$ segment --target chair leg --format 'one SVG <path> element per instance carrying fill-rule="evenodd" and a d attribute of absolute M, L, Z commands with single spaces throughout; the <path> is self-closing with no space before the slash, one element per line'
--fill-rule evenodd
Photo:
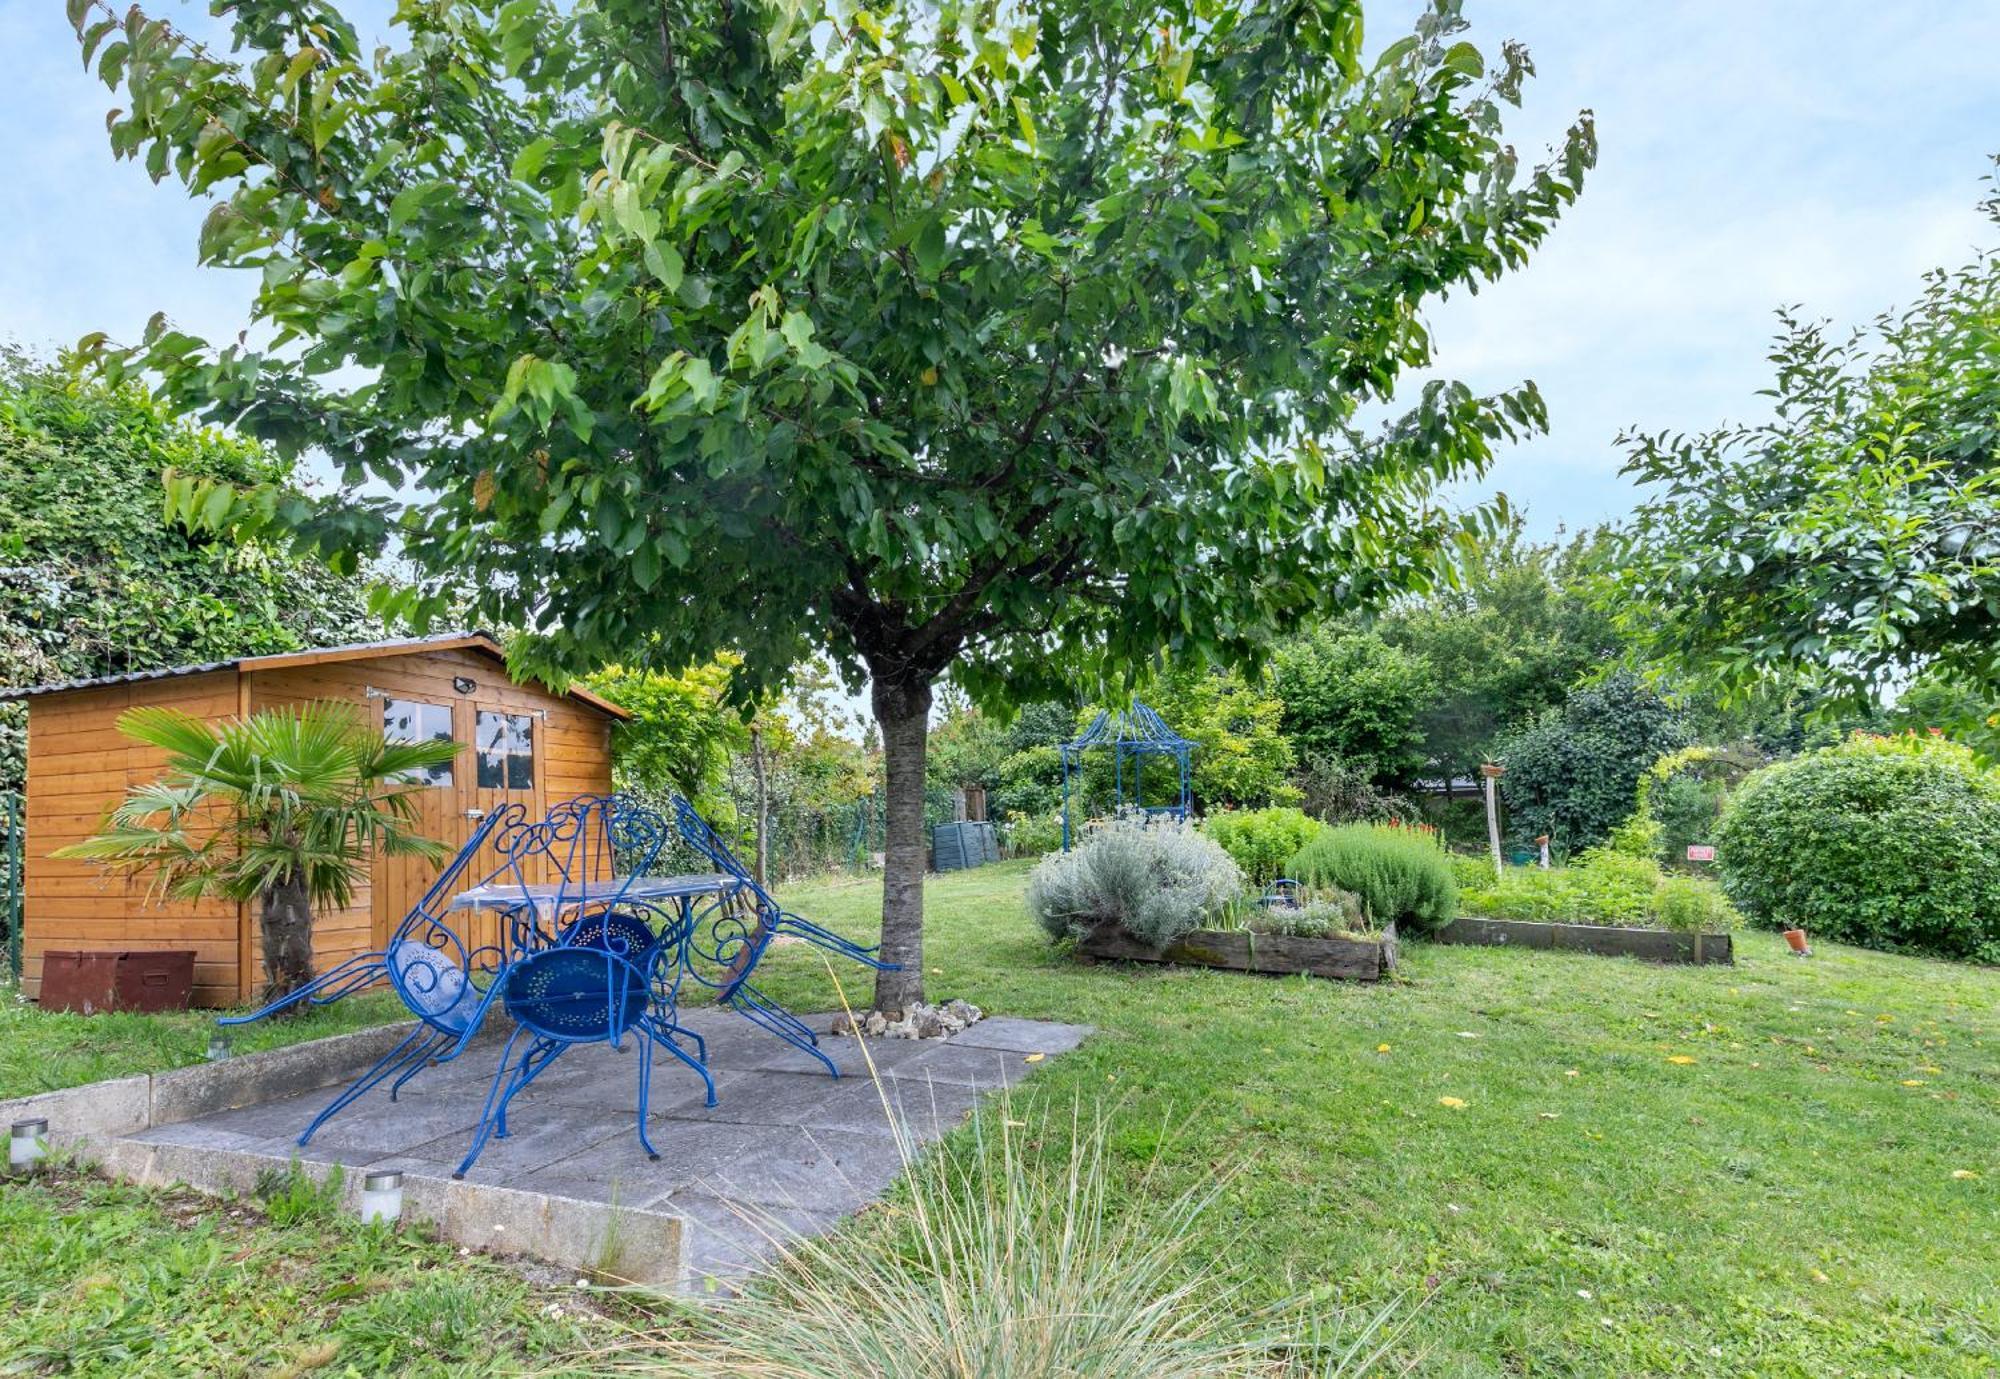
<path fill-rule="evenodd" d="M 219 1017 L 216 1022 L 220 1026 L 236 1026 L 255 1022 L 304 1002 L 315 1006 L 328 1004 L 380 978 L 388 971 L 383 953 L 371 952 L 350 959 L 303 986 L 251 1013 L 239 1016 Z"/>
<path fill-rule="evenodd" d="M 529 1050 L 523 1061 L 524 1075 L 502 1100 L 498 1110 L 496 1134 L 504 1139 L 509 1133 L 506 1121 L 508 1107 L 513 1097 L 523 1091 L 569 1046 L 555 1041 L 543 1040 Z"/>
<path fill-rule="evenodd" d="M 638 1066 L 637 1123 L 638 1136 L 650 1159 L 657 1161 L 661 1156 L 650 1141 L 647 1130 L 652 1049 L 653 1039 L 643 1036 L 635 1040 L 638 1050 Z"/>
<path fill-rule="evenodd" d="M 534 1040 L 516 1064 L 513 1058 L 514 1045 L 525 1031 L 517 1026 L 503 1051 L 493 1085 L 490 1089 L 469 1151 L 453 1175 L 454 1179 L 463 1179 L 499 1125 L 503 1123 L 506 1103 L 533 1074 L 534 1060 L 552 1041 Z M 552 1053 L 540 1066 L 552 1060 Z"/>
<path fill-rule="evenodd" d="M 435 1035 L 429 1028 L 420 1025 L 327 1106 L 312 1120 L 298 1138 L 297 1143 L 303 1147 L 323 1123 L 384 1080 L 401 1072 L 411 1066 L 421 1066 L 433 1050 Z"/>
<path fill-rule="evenodd" d="M 728 1005 L 753 1023 L 820 1061 L 834 1079 L 838 1080 L 840 1073 L 836 1065 L 817 1046 L 817 1038 L 789 1013 L 760 1000 L 746 988 L 740 987 L 726 1000 Z"/>
<path fill-rule="evenodd" d="M 700 1042 L 699 1036 L 675 1026 L 664 1026 L 653 1019 L 647 1022 L 647 1032 L 674 1056 L 694 1069 L 703 1080 L 706 1088 L 706 1106 L 713 1108 L 717 1103 L 717 1096 L 712 1076 L 705 1065 L 705 1056 L 698 1059 L 679 1047 L 673 1040 L 673 1034 L 686 1034 Z"/>

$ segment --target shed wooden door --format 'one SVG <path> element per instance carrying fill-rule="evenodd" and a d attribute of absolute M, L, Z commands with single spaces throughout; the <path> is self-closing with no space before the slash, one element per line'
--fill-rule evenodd
<path fill-rule="evenodd" d="M 464 746 L 453 766 L 434 771 L 426 788 L 418 792 L 421 832 L 446 843 L 454 857 L 466 846 L 481 821 L 505 804 L 520 804 L 530 822 L 546 814 L 542 749 L 544 713 L 524 696 L 459 698 L 445 703 L 391 695 L 383 698 L 383 730 L 393 736 L 408 738 L 450 737 Z M 395 930 L 438 876 L 442 865 L 405 858 L 381 858 L 376 862 L 373 919 L 376 947 L 386 945 Z M 469 949 L 497 945 L 500 935 L 498 917 L 490 911 L 454 915 L 453 929 Z M 476 885 L 502 863 L 500 854 L 489 844 L 471 859 L 452 885 L 460 889 Z"/>
<path fill-rule="evenodd" d="M 471 754 L 463 749 L 452 764 L 429 771 L 422 788 L 413 792 L 418 808 L 416 831 L 445 844 L 455 856 L 469 838 L 470 821 L 465 817 Z M 412 857 L 376 857 L 371 888 L 372 945 L 380 951 L 439 874 L 441 865 Z M 471 738 L 470 712 L 457 702 L 398 692 L 380 696 L 381 727 L 386 736 L 402 740 L 448 739 L 465 745 Z"/>

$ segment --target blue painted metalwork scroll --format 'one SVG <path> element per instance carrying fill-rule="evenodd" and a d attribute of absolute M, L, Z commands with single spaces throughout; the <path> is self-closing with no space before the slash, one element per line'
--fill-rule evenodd
<path fill-rule="evenodd" d="M 1113 753 L 1114 810 L 1119 813 L 1135 810 L 1148 816 L 1187 820 L 1191 811 L 1191 755 L 1198 744 L 1175 733 L 1149 706 L 1135 700 L 1130 709 L 1115 713 L 1101 710 L 1078 738 L 1059 747 L 1063 773 L 1063 850 L 1068 851 L 1072 844 L 1071 806 L 1072 778 L 1087 750 L 1108 747 Z M 1148 758 L 1171 758 L 1177 766 L 1177 791 L 1173 804 L 1148 807 L 1144 802 L 1144 764 Z M 1131 804 L 1127 804 L 1128 775 Z"/>

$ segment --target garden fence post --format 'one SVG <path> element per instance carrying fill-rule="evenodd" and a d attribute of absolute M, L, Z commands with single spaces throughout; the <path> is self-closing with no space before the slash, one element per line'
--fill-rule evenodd
<path fill-rule="evenodd" d="M 1483 763 L 1480 768 L 1484 781 L 1484 792 L 1490 848 L 1497 879 L 1504 876 L 1497 802 L 1497 781 L 1504 773 L 1504 768 L 1496 763 Z"/>

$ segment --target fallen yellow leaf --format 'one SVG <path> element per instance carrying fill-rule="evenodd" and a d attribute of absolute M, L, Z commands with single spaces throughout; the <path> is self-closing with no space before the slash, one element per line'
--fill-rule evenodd
<path fill-rule="evenodd" d="M 1913 1079 L 1903 1079 L 1901 1085 L 1908 1087 L 1919 1087 L 1925 1085 L 1924 1079 Z"/>
<path fill-rule="evenodd" d="M 1814 1282 L 1821 1284 L 1826 1284 L 1831 1282 L 1829 1276 L 1819 1269 L 1815 1268 L 1811 1270 L 1811 1276 Z"/>
<path fill-rule="evenodd" d="M 1440 1105 L 1454 1109 L 1464 1108 L 1467 1104 L 1464 1100 L 1451 1096 L 1441 1096 L 1438 1100 Z"/>
<path fill-rule="evenodd" d="M 1668 1056 L 1667 1061 L 1672 1064 L 1681 1065 L 1689 1065 L 1694 1064 L 1697 1060 L 1692 1056 L 1681 1054 L 1677 1054 Z"/>
<path fill-rule="evenodd" d="M 1391 1045 L 1387 1043 L 1379 1043 L 1376 1049 L 1376 1053 L 1389 1053 L 1391 1050 Z"/>
<path fill-rule="evenodd" d="M 1929 1074 L 1936 1074 L 1942 1071 L 1940 1067 L 1929 1065 L 1919 1065 L 1916 1071 Z"/>
<path fill-rule="evenodd" d="M 1579 1070 L 1575 1069 L 1570 1069 L 1565 1071 L 1565 1077 L 1576 1077 L 1580 1075 Z"/>
<path fill-rule="evenodd" d="M 1977 1172 L 1967 1169 L 1958 1169 L 1953 1171 L 1951 1176 L 1955 1179 L 1960 1180 L 1976 1180 L 1980 1176 Z"/>
<path fill-rule="evenodd" d="M 1030 1063 L 1036 1063 L 1044 1060 L 1045 1054 L 1038 1052 L 1026 1055 L 1024 1061 Z"/>

